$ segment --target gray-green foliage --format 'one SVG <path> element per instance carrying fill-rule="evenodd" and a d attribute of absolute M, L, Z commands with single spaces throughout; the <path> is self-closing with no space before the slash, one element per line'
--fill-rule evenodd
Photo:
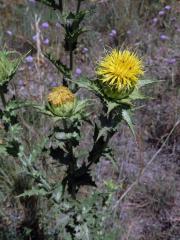
<path fill-rule="evenodd" d="M 16 72 L 19 65 L 21 61 L 22 60 L 17 58 L 13 59 L 12 60 L 13 55 L 17 53 L 13 51 L 9 51 L 3 50 L 1 51 L 0 52 L 0 85 L 1 87 L 7 82 L 11 80 Z"/>

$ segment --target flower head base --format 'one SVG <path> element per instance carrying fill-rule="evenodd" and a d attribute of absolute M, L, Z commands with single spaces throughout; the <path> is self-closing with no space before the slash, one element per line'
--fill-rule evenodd
<path fill-rule="evenodd" d="M 50 92 L 48 96 L 48 100 L 53 106 L 58 107 L 56 106 L 61 106 L 67 103 L 71 103 L 74 102 L 75 98 L 75 96 L 67 87 L 61 86 L 57 86 L 59 87 L 54 87 L 52 91 Z"/>
<path fill-rule="evenodd" d="M 74 110 L 76 106 L 77 102 L 74 94 L 66 87 L 62 86 L 57 86 L 59 87 L 54 87 L 52 91 L 49 93 L 48 98 L 49 103 L 48 106 L 49 109 L 53 115 L 61 117 L 70 117 L 74 114 Z"/>
<path fill-rule="evenodd" d="M 96 72 L 99 78 L 99 83 L 100 83 L 105 94 L 112 98 L 116 98 L 120 99 L 124 98 L 133 91 L 133 90 L 136 86 L 138 82 L 139 75 L 143 75 L 144 71 L 143 70 L 143 66 L 141 61 L 136 55 L 136 54 L 131 52 L 127 50 L 123 51 L 114 50 L 106 56 L 100 61 L 97 69 Z"/>

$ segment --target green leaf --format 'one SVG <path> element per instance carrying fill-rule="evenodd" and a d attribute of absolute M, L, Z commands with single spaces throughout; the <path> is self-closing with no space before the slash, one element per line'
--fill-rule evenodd
<path fill-rule="evenodd" d="M 109 113 L 120 105 L 119 103 L 110 101 L 107 101 L 107 109 L 108 107 L 107 115 L 109 115 Z"/>
<path fill-rule="evenodd" d="M 62 185 L 58 185 L 60 186 L 57 186 L 53 192 L 52 197 L 56 202 L 59 202 L 61 199 L 63 193 L 63 189 Z"/>
<path fill-rule="evenodd" d="M 131 94 L 129 95 L 129 99 L 134 100 L 142 100 L 148 98 L 144 96 L 139 90 L 140 89 L 135 88 Z"/>
<path fill-rule="evenodd" d="M 102 136 L 106 137 L 108 132 L 108 131 L 112 130 L 112 127 L 103 127 L 101 130 L 100 128 L 96 141 L 100 140 L 98 139 L 101 138 Z"/>
<path fill-rule="evenodd" d="M 5 145 L 1 144 L 0 145 L 0 155 L 3 156 L 7 156 L 8 155 L 7 150 Z"/>
<path fill-rule="evenodd" d="M 79 140 L 79 134 L 76 132 L 69 133 L 61 132 L 57 132 L 59 133 L 55 133 L 55 137 L 56 139 L 64 141 L 65 140 L 69 140 L 74 139 Z"/>
<path fill-rule="evenodd" d="M 101 95 L 102 95 L 102 91 L 101 93 L 100 89 L 96 83 L 96 82 L 95 80 L 91 80 L 85 77 L 81 77 L 83 78 L 76 79 L 78 80 L 75 82 L 79 87 L 88 89 L 89 90 L 95 92 L 93 93 L 97 93 Z"/>
<path fill-rule="evenodd" d="M 23 193 L 17 196 L 18 198 L 23 197 L 39 196 L 44 196 L 48 194 L 48 192 L 41 188 L 37 188 L 33 187 L 32 188 L 31 190 L 27 190 Z"/>
<path fill-rule="evenodd" d="M 149 79 L 148 79 L 142 79 L 144 80 L 139 80 L 138 85 L 138 87 L 141 87 L 151 84 L 159 82 L 156 80 L 157 81 Z"/>
<path fill-rule="evenodd" d="M 134 126 L 132 122 L 130 114 L 128 110 L 123 109 L 122 112 L 122 116 L 123 120 L 127 123 L 133 134 L 135 136 Z"/>

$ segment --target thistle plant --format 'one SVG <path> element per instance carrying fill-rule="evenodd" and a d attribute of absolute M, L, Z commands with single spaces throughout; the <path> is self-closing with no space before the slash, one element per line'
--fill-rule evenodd
<path fill-rule="evenodd" d="M 135 136 L 134 126 L 131 117 L 131 113 L 134 109 L 134 100 L 143 99 L 144 97 L 140 92 L 141 87 L 154 82 L 149 80 L 140 80 L 139 78 L 144 73 L 142 60 L 135 53 L 128 51 L 113 50 L 98 62 L 95 74 L 95 79 L 81 78 L 75 82 L 79 88 L 85 88 L 94 93 L 94 99 L 88 99 L 80 100 L 78 94 L 73 94 L 71 90 L 62 85 L 52 89 L 47 97 L 45 104 L 39 104 L 35 103 L 29 104 L 41 113 L 47 116 L 51 119 L 53 124 L 45 140 L 41 146 L 40 153 L 45 154 L 46 158 L 50 157 L 62 168 L 61 177 L 58 181 L 52 181 L 43 174 L 36 166 L 38 156 L 35 157 L 33 162 L 28 158 L 22 158 L 25 153 L 21 153 L 21 162 L 25 173 L 33 179 L 34 185 L 31 190 L 25 191 L 20 195 L 21 197 L 32 196 L 46 197 L 54 206 L 59 206 L 59 211 L 63 214 L 70 214 L 71 216 L 64 226 L 71 239 L 78 239 L 79 229 L 82 231 L 85 221 L 82 210 L 84 206 L 82 202 L 80 204 L 80 191 L 83 186 L 92 186 L 92 191 L 97 187 L 92 173 L 102 157 L 109 159 L 114 159 L 113 150 L 110 146 L 109 143 L 114 134 L 119 131 L 119 125 L 123 119 L 129 126 Z M 81 149 L 80 145 L 87 137 L 82 131 L 83 127 L 88 125 L 92 129 L 91 149 Z M 102 110 L 96 114 L 96 119 L 91 118 L 95 110 L 93 107 L 94 103 L 98 99 Z M 102 195 L 105 206 L 109 201 L 106 194 Z M 79 221 L 79 210 L 84 220 Z M 87 236 L 94 236 L 92 232 Z M 92 214 L 88 213 L 90 218 L 92 218 Z M 62 226 L 58 228 L 63 231 Z M 69 207 L 65 210 L 65 205 Z M 96 234 L 100 240 L 100 235 Z M 85 150 L 86 154 L 82 154 Z"/>
<path fill-rule="evenodd" d="M 17 122 L 17 120 L 16 116 L 13 111 L 12 113 L 11 111 L 11 107 L 7 107 L 12 101 L 13 97 L 9 98 L 7 101 L 6 96 L 8 92 L 8 86 L 16 73 L 21 62 L 23 58 L 24 57 L 16 57 L 17 53 L 14 51 L 1 50 L 0 53 L 0 89 L 1 105 L 0 109 L 1 125 L 1 130 L 2 142 L 0 146 L 1 152 L 7 155 L 7 153 L 14 155 L 14 156 L 17 155 L 18 149 L 18 139 L 16 136 L 20 130 L 21 129 Z"/>

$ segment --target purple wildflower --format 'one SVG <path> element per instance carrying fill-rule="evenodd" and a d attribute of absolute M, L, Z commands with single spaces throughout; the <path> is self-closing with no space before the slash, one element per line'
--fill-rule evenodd
<path fill-rule="evenodd" d="M 109 36 L 114 37 L 116 37 L 117 33 L 118 32 L 114 29 L 112 29 L 112 30 L 109 35 Z"/>
<path fill-rule="evenodd" d="M 48 22 L 43 22 L 41 25 L 42 28 L 45 29 L 49 28 L 49 26 Z"/>
<path fill-rule="evenodd" d="M 81 75 L 82 71 L 80 68 L 76 68 L 76 71 L 75 72 L 77 76 Z"/>
<path fill-rule="evenodd" d="M 38 35 L 39 34 L 36 34 L 32 37 L 33 41 L 37 41 Z"/>
<path fill-rule="evenodd" d="M 166 62 L 171 65 L 175 64 L 176 63 L 176 59 L 174 58 L 169 58 L 171 59 L 167 59 Z"/>
<path fill-rule="evenodd" d="M 27 63 L 32 63 L 33 61 L 33 57 L 30 55 L 25 58 L 25 59 Z"/>
<path fill-rule="evenodd" d="M 18 83 L 19 86 L 23 86 L 24 85 L 24 81 L 23 80 L 19 80 Z"/>
<path fill-rule="evenodd" d="M 47 38 L 43 40 L 43 44 L 48 45 L 49 45 L 49 39 Z"/>
<path fill-rule="evenodd" d="M 57 85 L 58 84 L 54 81 L 50 83 L 51 88 L 52 87 L 56 87 Z"/>
<path fill-rule="evenodd" d="M 172 6 L 168 5 L 163 8 L 166 10 L 170 10 L 172 8 L 170 7 Z"/>
<path fill-rule="evenodd" d="M 158 21 L 158 18 L 153 18 L 152 21 L 155 25 Z"/>
<path fill-rule="evenodd" d="M 88 48 L 84 47 L 82 51 L 84 54 L 88 52 L 89 51 Z"/>
<path fill-rule="evenodd" d="M 160 11 L 159 12 L 159 16 L 162 16 L 166 13 L 162 10 Z"/>
<path fill-rule="evenodd" d="M 12 31 L 8 30 L 5 32 L 10 36 L 12 36 L 13 35 Z"/>
<path fill-rule="evenodd" d="M 131 30 L 128 30 L 127 33 L 127 35 L 131 35 Z"/>
<path fill-rule="evenodd" d="M 161 40 L 168 40 L 169 38 L 167 35 L 161 34 L 160 37 Z"/>
<path fill-rule="evenodd" d="M 112 29 L 111 33 L 114 35 L 118 34 L 116 33 L 118 32 L 114 29 Z"/>

